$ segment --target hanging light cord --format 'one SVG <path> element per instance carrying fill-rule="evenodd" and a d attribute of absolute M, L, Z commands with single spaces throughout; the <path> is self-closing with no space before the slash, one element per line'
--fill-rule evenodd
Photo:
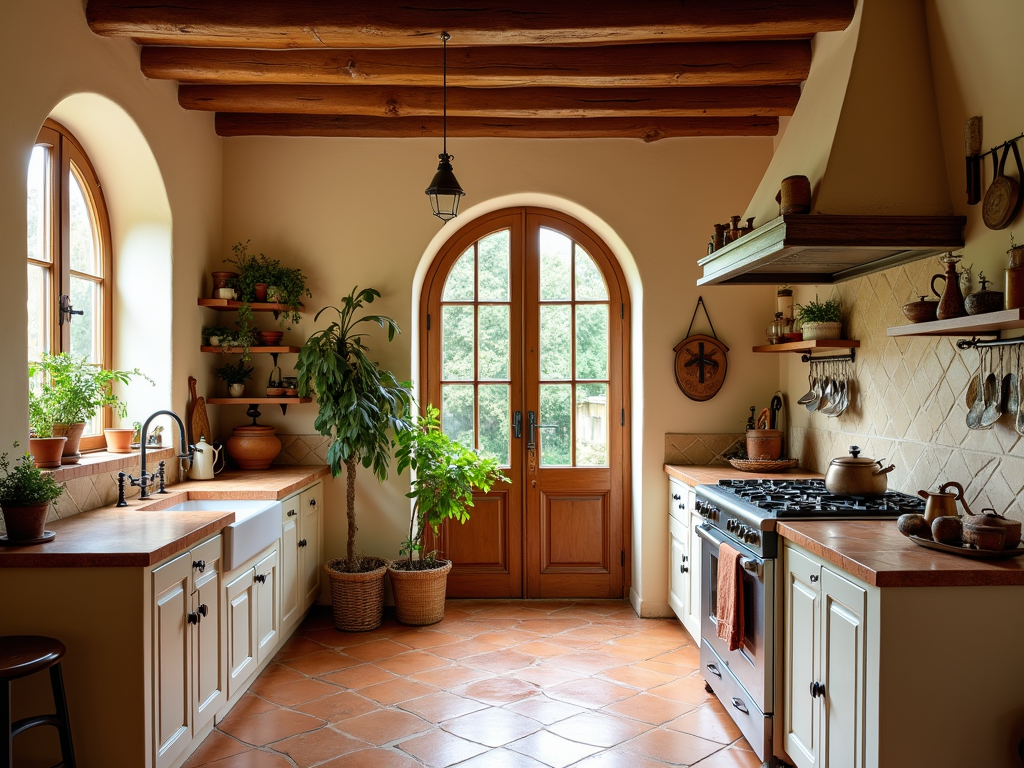
<path fill-rule="evenodd" d="M 450 37 L 448 31 L 442 31 L 441 36 L 443 44 L 443 153 L 447 159 L 446 138 L 446 106 L 447 102 L 446 81 L 446 45 Z"/>

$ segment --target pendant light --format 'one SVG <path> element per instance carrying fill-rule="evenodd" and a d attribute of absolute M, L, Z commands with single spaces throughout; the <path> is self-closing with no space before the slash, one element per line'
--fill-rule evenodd
<path fill-rule="evenodd" d="M 453 156 L 447 153 L 446 144 L 446 103 L 447 99 L 446 84 L 446 45 L 451 36 L 446 31 L 441 33 L 443 52 L 443 152 L 438 156 L 440 161 L 436 173 L 425 191 L 430 200 L 434 215 L 442 220 L 447 221 L 457 216 L 460 199 L 465 193 L 455 177 L 451 163 Z"/>

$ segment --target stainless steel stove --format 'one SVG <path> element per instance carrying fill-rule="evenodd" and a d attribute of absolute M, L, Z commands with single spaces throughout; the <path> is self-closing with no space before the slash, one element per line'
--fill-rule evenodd
<path fill-rule="evenodd" d="M 897 492 L 871 497 L 833 495 L 826 491 L 823 480 L 743 479 L 719 481 L 718 485 L 698 485 L 696 508 L 703 520 L 696 530 L 702 540 L 701 579 L 701 670 L 709 689 L 717 696 L 765 765 L 774 765 L 772 716 L 775 698 L 776 578 L 776 560 L 779 548 L 776 520 L 821 519 L 895 518 L 907 512 L 924 512 L 924 500 Z M 719 548 L 724 542 L 740 552 L 743 578 L 745 640 L 740 648 L 731 652 L 726 643 L 717 637 L 717 581 Z"/>

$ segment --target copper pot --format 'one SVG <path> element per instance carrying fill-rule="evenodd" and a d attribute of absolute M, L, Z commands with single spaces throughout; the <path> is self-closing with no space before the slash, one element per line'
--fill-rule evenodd
<path fill-rule="evenodd" d="M 983 550 L 1015 549 L 1020 544 L 1022 527 L 1020 522 L 1006 518 L 996 513 L 994 509 L 983 509 L 981 513 L 976 515 L 967 510 L 968 514 L 963 521 L 963 540 Z"/>
<path fill-rule="evenodd" d="M 825 476 L 825 487 L 831 493 L 840 495 L 863 496 L 872 496 L 884 494 L 887 490 L 887 474 L 896 468 L 894 464 L 884 468 L 881 461 L 859 456 L 860 450 L 858 446 L 850 446 L 850 456 L 836 458 L 831 461 Z"/>

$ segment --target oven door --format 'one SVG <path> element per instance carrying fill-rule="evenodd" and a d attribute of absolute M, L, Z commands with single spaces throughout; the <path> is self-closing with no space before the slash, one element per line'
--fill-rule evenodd
<path fill-rule="evenodd" d="M 701 575 L 701 640 L 710 644 L 763 713 L 772 714 L 774 697 L 774 627 L 775 559 L 759 559 L 753 552 L 714 528 L 706 525 L 697 526 L 696 531 L 702 542 Z M 735 651 L 730 651 L 727 642 L 718 638 L 716 621 L 719 547 L 725 541 L 740 552 L 743 559 L 744 644 Z M 714 688 L 714 681 L 706 671 L 701 670 Z"/>

